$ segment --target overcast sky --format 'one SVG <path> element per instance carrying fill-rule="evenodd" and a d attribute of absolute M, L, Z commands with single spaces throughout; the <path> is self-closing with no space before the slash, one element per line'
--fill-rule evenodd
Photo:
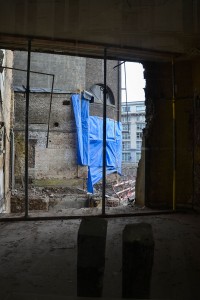
<path fill-rule="evenodd" d="M 145 99 L 144 91 L 145 85 L 145 81 L 143 75 L 143 73 L 144 69 L 142 64 L 140 63 L 127 62 L 125 63 L 126 71 L 127 99 L 128 102 L 133 101 L 144 101 Z M 121 71 L 122 83 L 122 87 L 125 87 L 124 65 L 125 64 L 122 64 Z M 125 91 L 122 91 L 122 102 L 126 102 L 126 98 Z"/>

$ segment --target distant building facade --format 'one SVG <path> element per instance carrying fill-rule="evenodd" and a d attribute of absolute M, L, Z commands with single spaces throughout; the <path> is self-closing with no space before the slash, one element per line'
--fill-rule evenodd
<path fill-rule="evenodd" d="M 125 164 L 130 163 L 138 164 L 139 161 L 141 156 L 142 137 L 143 133 L 143 129 L 145 126 L 145 102 L 143 101 L 134 101 L 132 102 L 127 102 L 127 104 L 124 102 L 121 103 L 121 110 L 122 132 L 122 162 Z"/>

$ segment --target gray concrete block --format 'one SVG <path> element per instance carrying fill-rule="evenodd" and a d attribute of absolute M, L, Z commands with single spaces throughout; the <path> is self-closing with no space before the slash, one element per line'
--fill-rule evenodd
<path fill-rule="evenodd" d="M 149 298 L 150 292 L 151 275 L 153 263 L 154 249 L 154 241 L 153 237 L 152 228 L 150 224 L 143 223 L 134 224 L 126 225 L 123 234 L 123 242 L 122 265 L 122 298 L 136 298 L 140 299 Z"/>
<path fill-rule="evenodd" d="M 103 289 L 103 282 L 105 263 L 105 251 L 106 245 L 107 225 L 107 221 L 103 219 L 95 218 L 87 218 L 82 220 L 79 230 L 78 235 L 78 247 L 77 270 L 77 296 L 84 297 L 101 297 Z"/>

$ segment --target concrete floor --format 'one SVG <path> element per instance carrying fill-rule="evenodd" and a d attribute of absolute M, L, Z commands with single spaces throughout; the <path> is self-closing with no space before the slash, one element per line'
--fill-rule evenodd
<path fill-rule="evenodd" d="M 39 221 L 0 223 L 0 299 L 63 299 L 67 297 L 76 297 L 76 271 L 77 249 L 77 236 L 79 225 L 81 220 L 77 220 Z M 154 262 L 151 286 L 151 299 L 200 299 L 199 285 L 200 281 L 200 218 L 198 214 L 177 214 L 168 215 L 118 218 L 108 219 L 108 226 L 106 252 L 106 262 L 103 297 L 108 298 L 121 298 L 121 268 L 122 232 L 126 224 L 138 222 L 146 222 L 152 224 L 155 241 L 155 247 Z"/>

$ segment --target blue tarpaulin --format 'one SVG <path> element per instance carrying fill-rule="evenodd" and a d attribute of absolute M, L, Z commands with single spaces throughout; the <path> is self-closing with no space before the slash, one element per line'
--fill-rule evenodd
<path fill-rule="evenodd" d="M 80 101 L 80 96 L 79 94 L 76 94 L 72 95 L 72 102 L 75 119 L 76 126 L 77 132 L 77 163 L 80 165 L 88 165 L 89 159 L 89 137 L 88 133 L 89 119 L 89 101 L 83 98 Z"/>
<path fill-rule="evenodd" d="M 93 185 L 98 182 L 102 177 L 103 153 L 103 118 L 96 116 L 89 116 L 89 101 L 83 98 L 81 100 L 79 94 L 72 95 L 72 102 L 77 132 L 77 161 L 79 165 L 88 165 L 88 182 L 87 187 L 89 192 L 93 193 Z M 107 118 L 106 121 L 107 125 L 106 136 L 106 173 L 110 174 L 114 172 L 121 174 L 122 148 L 122 129 L 121 122 L 117 122 L 111 119 Z"/>

